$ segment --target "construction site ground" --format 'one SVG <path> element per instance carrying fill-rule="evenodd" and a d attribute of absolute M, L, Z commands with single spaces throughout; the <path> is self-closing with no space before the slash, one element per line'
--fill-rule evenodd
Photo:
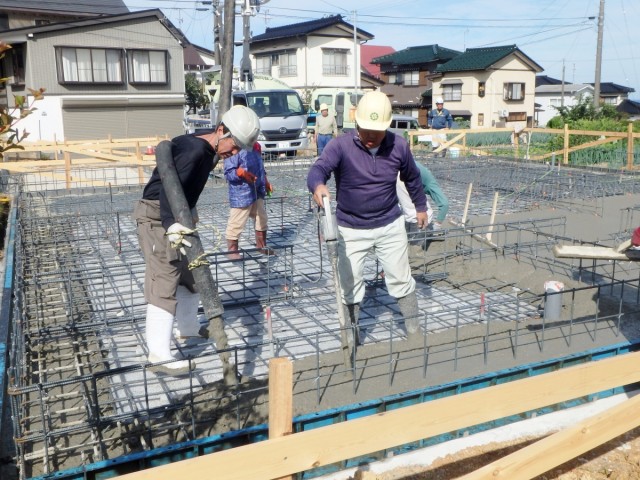
<path fill-rule="evenodd" d="M 200 235 L 225 307 L 224 321 L 239 379 L 232 390 L 221 381 L 221 365 L 212 341 L 176 342 L 176 351 L 197 364 L 193 374 L 181 379 L 162 375 L 147 366 L 144 345 L 143 265 L 130 213 L 143 188 L 121 171 L 73 174 L 78 184 L 68 191 L 64 182 L 43 174 L 9 178 L 7 188 L 17 200 L 15 298 L 14 317 L 10 368 L 14 382 L 10 403 L 20 418 L 13 418 L 14 435 L 20 439 L 18 452 L 5 447 L 25 479 L 106 459 L 266 423 L 268 419 L 267 367 L 269 359 L 283 355 L 294 360 L 294 415 L 302 415 L 428 387 L 640 338 L 638 315 L 638 270 L 636 262 L 605 262 L 556 259 L 551 252 L 554 244 L 591 242 L 613 247 L 628 239 L 639 222 L 640 184 L 634 173 L 511 162 L 505 159 L 455 158 L 438 159 L 418 156 L 434 173 L 452 203 L 443 235 L 420 234 L 428 248 L 409 247 L 422 321 L 420 338 L 408 338 L 395 300 L 387 294 L 380 267 L 372 255 L 366 266 L 367 290 L 361 309 L 361 344 L 356 351 L 354 369 L 344 365 L 330 260 L 318 233 L 318 219 L 304 183 L 312 158 L 269 162 L 266 169 L 277 194 L 267 201 L 270 222 L 268 240 L 278 257 L 261 256 L 252 246 L 252 228 L 249 224 L 241 241 L 243 260 L 230 262 L 224 254 L 224 233 L 228 211 L 226 186 L 216 171 L 199 203 Z M 546 312 L 545 282 L 563 282 L 559 312 Z M 485 447 L 446 460 L 464 471 Z M 435 466 L 440 478 L 455 478 L 445 464 Z M 93 185 L 79 185 L 90 174 Z"/>

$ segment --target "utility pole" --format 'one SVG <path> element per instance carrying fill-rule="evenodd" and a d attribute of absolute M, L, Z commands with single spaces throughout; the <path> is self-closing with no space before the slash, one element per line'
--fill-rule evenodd
<path fill-rule="evenodd" d="M 564 107 L 564 102 L 565 92 L 564 88 L 565 80 L 565 60 L 563 57 L 562 74 L 561 93 L 561 107 Z"/>
<path fill-rule="evenodd" d="M 235 0 L 224 0 L 224 19 L 223 40 L 221 48 L 221 78 L 220 93 L 218 105 L 218 118 L 220 119 L 224 113 L 229 110 L 231 103 L 233 74 L 234 52 L 235 22 Z"/>
<path fill-rule="evenodd" d="M 358 59 L 358 53 L 357 30 L 357 10 L 352 10 L 353 18 L 353 31 L 354 53 L 353 57 L 354 69 L 354 106 L 357 106 L 358 98 L 358 79 L 360 72 L 360 67 Z"/>
<path fill-rule="evenodd" d="M 253 78 L 252 67 L 249 52 L 249 43 L 251 34 L 250 31 L 250 19 L 252 15 L 255 15 L 255 9 L 252 10 L 250 0 L 244 0 L 244 6 L 241 11 L 243 23 L 243 52 L 241 64 L 241 78 L 244 82 L 245 86 L 245 90 L 253 90 Z"/>
<path fill-rule="evenodd" d="M 600 90 L 601 72 L 602 54 L 603 32 L 605 2 L 605 1 L 606 0 L 600 0 L 598 22 L 597 46 L 594 89 L 594 94 L 593 103 L 595 109 L 599 108 L 600 100 Z"/>
<path fill-rule="evenodd" d="M 221 65 L 220 35 L 222 28 L 222 18 L 219 9 L 219 0 L 212 0 L 213 12 L 213 36 L 214 34 L 213 42 L 214 60 L 216 65 Z"/>

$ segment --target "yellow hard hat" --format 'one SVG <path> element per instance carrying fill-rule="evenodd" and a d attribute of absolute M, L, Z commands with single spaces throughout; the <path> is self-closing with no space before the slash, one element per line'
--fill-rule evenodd
<path fill-rule="evenodd" d="M 365 94 L 358 104 L 355 117 L 357 125 L 362 129 L 378 131 L 384 131 L 390 126 L 392 119 L 392 109 L 391 104 L 388 98 L 384 93 L 377 91 L 373 91 Z"/>

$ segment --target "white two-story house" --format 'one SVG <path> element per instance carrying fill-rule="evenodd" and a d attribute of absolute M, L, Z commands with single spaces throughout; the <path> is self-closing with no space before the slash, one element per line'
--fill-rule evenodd
<path fill-rule="evenodd" d="M 437 67 L 436 74 L 432 77 L 432 98 L 443 97 L 446 108 L 450 110 L 455 117 L 457 113 L 462 117 L 470 120 L 470 128 L 494 127 L 507 126 L 516 128 L 533 125 L 535 108 L 534 100 L 535 96 L 536 74 L 542 71 L 542 67 L 525 54 L 515 45 L 466 49 L 464 53 Z"/>
<path fill-rule="evenodd" d="M 278 27 L 269 28 L 263 33 L 252 37 L 250 43 L 250 55 L 254 73 L 269 75 L 284 82 L 292 88 L 302 91 L 320 87 L 337 88 L 364 88 L 371 87 L 368 74 L 361 75 L 360 60 L 360 43 L 373 39 L 374 35 L 357 28 L 354 40 L 354 27 L 345 21 L 340 14 L 316 20 Z"/>

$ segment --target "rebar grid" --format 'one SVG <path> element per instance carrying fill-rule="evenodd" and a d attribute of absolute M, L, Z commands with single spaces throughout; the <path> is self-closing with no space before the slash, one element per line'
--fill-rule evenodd
<path fill-rule="evenodd" d="M 340 333 L 327 253 L 319 240 L 316 214 L 304 185 L 310 159 L 269 162 L 266 167 L 277 194 L 266 202 L 269 215 L 269 245 L 279 253 L 276 258 L 263 257 L 252 245 L 250 224 L 241 239 L 242 261 L 227 260 L 222 242 L 228 210 L 227 189 L 215 171 L 197 207 L 202 224 L 197 227 L 225 308 L 224 321 L 240 383 L 232 390 L 221 387 L 221 365 L 212 342 L 177 342 L 175 350 L 198 366 L 187 378 L 160 376 L 146 365 L 144 343 L 143 265 L 130 212 L 141 193 L 137 169 L 127 169 L 121 179 L 116 168 L 111 172 L 84 172 L 76 178 L 107 179 L 107 185 L 79 186 L 69 191 L 54 175 L 9 176 L 6 183 L 17 198 L 19 213 L 10 360 L 11 403 L 22 478 L 110 458 L 265 422 L 256 405 L 265 404 L 268 361 L 275 356 L 288 356 L 296 361 L 295 395 L 311 395 L 315 409 L 326 404 L 329 390 L 343 386 L 356 395 L 365 382 L 383 385 L 380 395 L 388 393 L 400 376 L 409 375 L 419 381 L 439 382 L 478 363 L 498 369 L 517 360 L 522 351 L 533 348 L 543 357 L 547 343 L 562 342 L 573 350 L 627 334 L 623 320 L 637 315 L 639 273 L 635 263 L 600 262 L 584 265 L 554 259 L 550 252 L 554 243 L 566 237 L 564 217 L 491 224 L 450 226 L 439 238 L 422 231 L 417 239 L 429 247 L 412 258 L 424 336 L 421 342 L 409 342 L 395 300 L 387 294 L 377 262 L 372 257 L 366 264 L 367 292 L 361 307 L 361 334 L 364 344 L 355 351 L 353 369 L 341 364 Z M 465 202 L 463 184 L 474 183 L 472 212 L 486 215 L 496 188 L 510 197 L 498 207 L 501 213 L 538 208 L 541 202 L 570 201 L 589 209 L 595 197 L 636 190 L 635 177 L 579 171 L 576 175 L 562 169 L 554 182 L 545 183 L 553 174 L 547 166 L 481 159 L 461 159 L 460 163 L 429 159 L 429 165 L 451 200 L 450 218 L 459 219 Z M 593 286 L 568 289 L 562 294 L 570 307 L 562 318 L 548 323 L 541 314 L 547 294 L 518 289 L 518 284 L 483 275 L 482 265 L 515 258 L 562 276 L 582 275 Z M 463 283 L 455 275 L 460 268 L 477 268 L 477 273 Z M 535 196 L 544 182 L 545 195 Z M 559 195 L 569 185 L 570 197 Z M 604 186 L 593 188 L 599 176 Z"/>

